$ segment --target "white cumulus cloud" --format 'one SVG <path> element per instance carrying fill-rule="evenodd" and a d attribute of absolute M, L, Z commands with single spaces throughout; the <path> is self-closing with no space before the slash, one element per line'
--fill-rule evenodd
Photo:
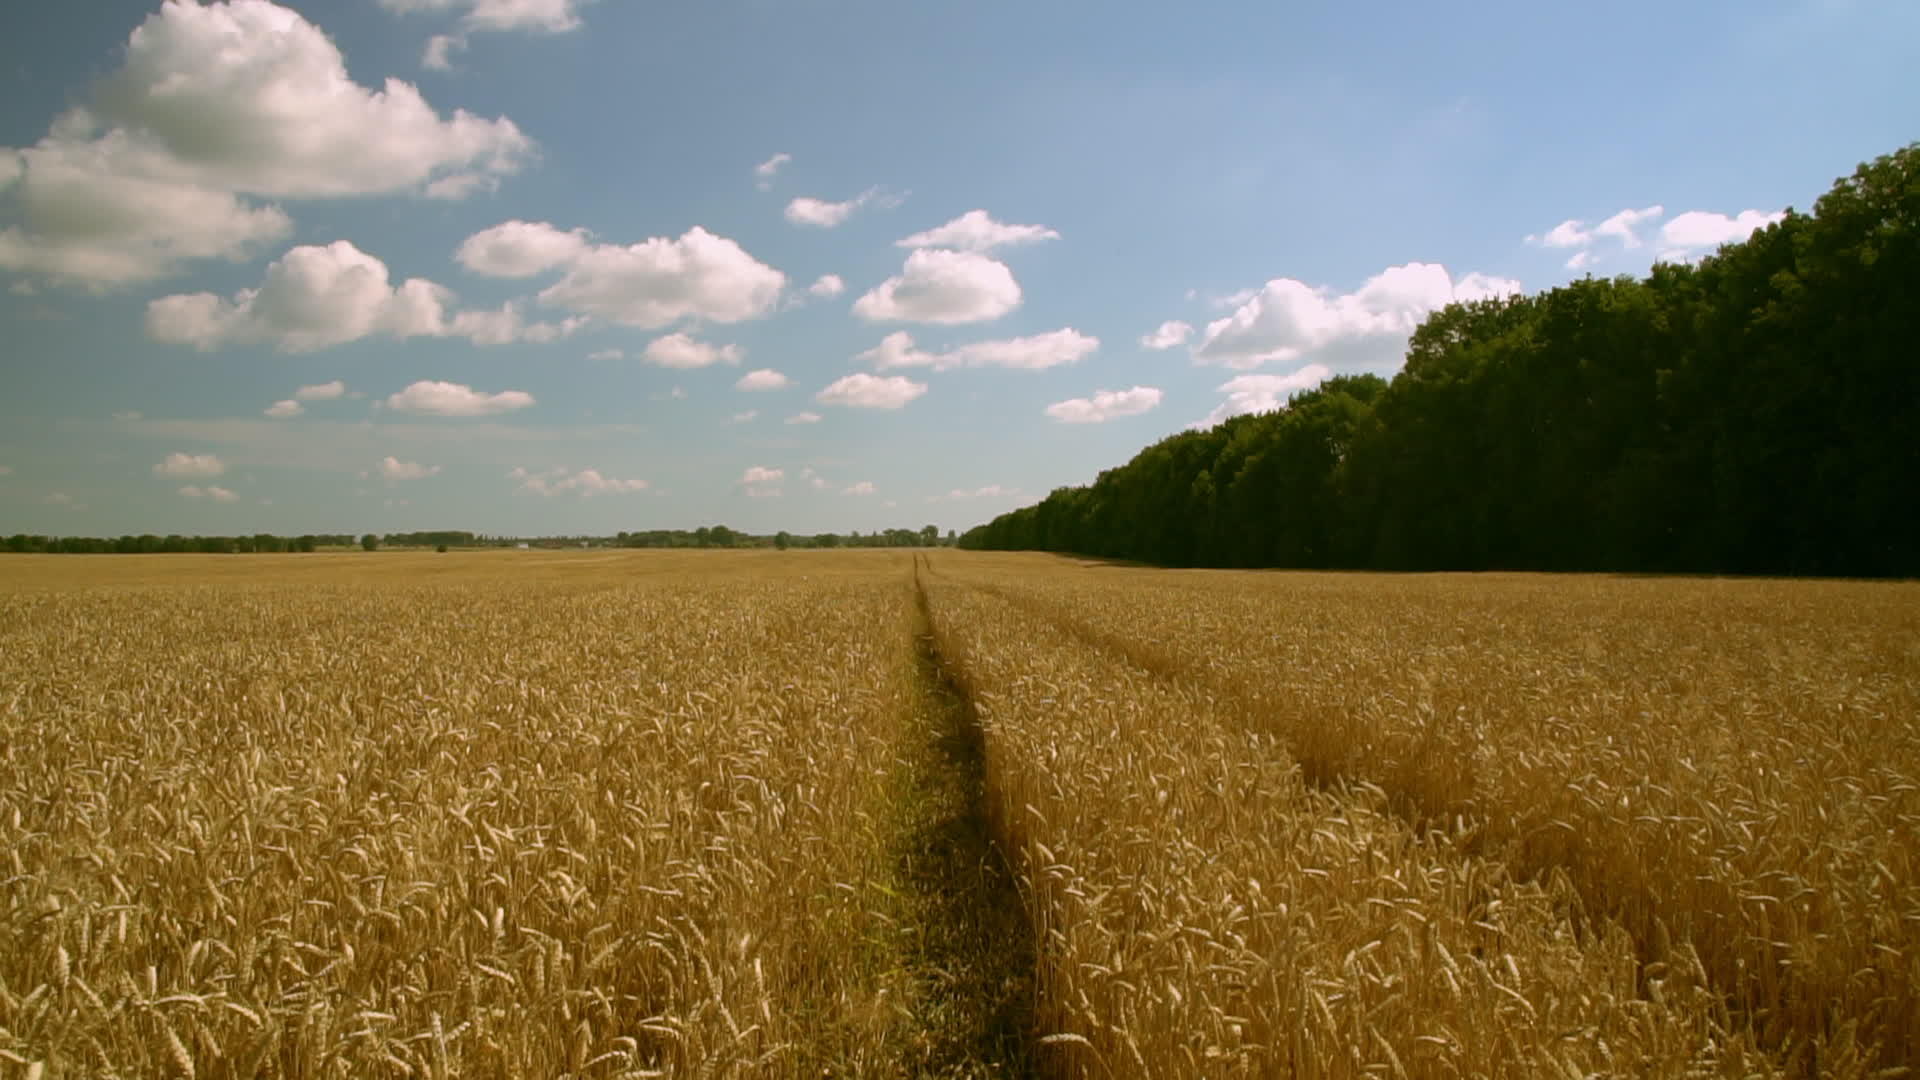
<path fill-rule="evenodd" d="M 903 376 L 877 376 L 861 372 L 840 378 L 816 394 L 816 399 L 824 404 L 858 408 L 883 409 L 898 409 L 925 393 L 928 386 Z"/>
<path fill-rule="evenodd" d="M 211 454 L 192 455 L 176 451 L 152 468 L 156 475 L 175 477 L 218 477 L 226 471 L 226 465 L 218 456 Z"/>
<path fill-rule="evenodd" d="M 1784 219 L 1785 212 L 1766 212 L 1751 208 L 1731 217 L 1719 213 L 1703 211 L 1690 211 L 1677 215 L 1661 228 L 1660 240 L 1666 248 L 1680 252 L 1697 253 L 1713 250 L 1725 244 L 1746 240 L 1754 232 Z"/>
<path fill-rule="evenodd" d="M 819 423 L 823 418 L 821 414 L 809 411 L 804 411 L 788 416 L 784 423 L 791 425 L 798 425 Z"/>
<path fill-rule="evenodd" d="M 1047 406 L 1045 412 L 1049 417 L 1067 423 L 1098 423 L 1113 419 L 1142 414 L 1160 405 L 1163 394 L 1159 388 L 1136 386 L 1127 390 L 1119 391 L 1098 390 L 1091 397 L 1067 399 Z"/>
<path fill-rule="evenodd" d="M 549 343 L 570 336 L 588 322 L 583 315 L 552 322 L 529 319 L 520 301 L 509 301 L 498 310 L 451 311 L 455 294 L 441 285 L 416 277 L 391 286 L 386 263 L 343 240 L 326 246 L 297 246 L 268 266 L 263 284 L 225 299 L 212 293 L 178 294 L 153 300 L 147 305 L 146 328 L 153 340 L 192 346 L 204 351 L 227 345 L 269 343 L 286 352 L 313 351 L 371 337 L 463 337 L 482 347 L 524 342 Z"/>
<path fill-rule="evenodd" d="M 1232 314 L 1209 323 L 1193 354 L 1197 362 L 1247 370 L 1269 363 L 1292 363 L 1310 355 L 1336 367 L 1387 371 L 1402 362 L 1408 336 L 1427 315 L 1455 301 L 1465 302 L 1518 293 L 1519 282 L 1473 273 L 1455 279 L 1439 264 L 1412 263 L 1383 270 L 1354 292 L 1342 294 L 1287 277 L 1271 280 Z"/>
<path fill-rule="evenodd" d="M 896 246 L 911 248 L 944 248 L 983 253 L 997 248 L 1023 245 L 1060 238 L 1056 230 L 1040 225 L 1012 225 L 994 221 L 985 210 L 975 209 L 939 227 L 911 235 L 896 242 Z"/>
<path fill-rule="evenodd" d="M 777 152 L 768 159 L 755 166 L 756 183 L 760 190 L 770 190 L 777 175 L 783 167 L 792 161 L 792 155 L 785 152 Z"/>
<path fill-rule="evenodd" d="M 1639 249 L 1643 244 L 1639 231 L 1641 227 L 1660 218 L 1666 211 L 1658 204 L 1646 207 L 1622 209 L 1591 228 L 1582 219 L 1567 219 L 1544 234 L 1529 235 L 1524 239 L 1527 244 L 1548 249 L 1573 250 L 1565 265 L 1569 269 L 1580 270 L 1595 264 L 1601 256 L 1592 248 L 1603 239 L 1617 240 L 1622 250 Z"/>
<path fill-rule="evenodd" d="M 530 222 L 514 219 L 485 229 L 468 237 L 456 251 L 455 260 L 468 271 L 492 277 L 517 278 L 532 276 L 572 263 L 592 247 L 590 235 L 583 228 L 564 231 L 546 222 Z"/>
<path fill-rule="evenodd" d="M 464 337 L 481 346 L 497 346 L 523 342 L 537 344 L 546 344 L 569 337 L 587 324 L 589 320 L 583 316 L 573 316 L 554 322 L 528 319 L 520 302 L 510 301 L 497 310 L 469 310 L 456 313 L 446 325 L 445 333 L 449 336 Z"/>
<path fill-rule="evenodd" d="M 740 484 L 746 494 L 752 497 L 771 497 L 780 495 L 785 474 L 783 469 L 757 466 L 748 467 L 743 473 Z"/>
<path fill-rule="evenodd" d="M 861 208 L 876 202 L 886 203 L 886 199 L 878 188 L 870 188 L 851 199 L 839 202 L 832 202 L 812 197 L 796 197 L 789 202 L 785 210 L 785 218 L 792 224 L 822 228 L 833 228 L 842 224 Z"/>
<path fill-rule="evenodd" d="M 1098 349 L 1099 339 L 1070 328 L 1026 337 L 971 343 L 938 354 L 917 349 L 911 335 L 903 330 L 890 334 L 876 347 L 857 355 L 855 360 L 881 370 L 926 366 L 935 370 L 993 367 L 1030 370 L 1040 370 L 1078 362 Z"/>
<path fill-rule="evenodd" d="M 292 398 L 298 401 L 317 401 L 336 400 L 345 396 L 347 392 L 346 384 L 341 380 L 332 380 L 324 383 L 299 386 Z"/>
<path fill-rule="evenodd" d="M 355 84 L 335 43 L 297 12 L 263 0 L 234 0 L 221 4 L 167 3 L 131 33 L 116 71 L 100 82 L 89 101 L 59 114 L 46 137 L 29 149 L 0 151 L 20 176 L 9 188 L 21 223 L 0 230 L 0 267 L 84 285 L 110 286 L 162 277 L 190 259 L 247 259 L 291 230 L 285 211 L 252 200 L 334 198 L 418 189 L 453 174 L 508 175 L 532 153 L 533 144 L 508 118 L 486 119 L 460 110 L 443 118 L 410 83 L 391 78 L 375 90 Z"/>
<path fill-rule="evenodd" d="M 1575 219 L 1567 219 L 1544 234 L 1530 235 L 1526 238 L 1526 243 L 1553 249 L 1581 248 L 1590 245 L 1593 240 L 1593 233 L 1587 229 L 1585 222 Z"/>
<path fill-rule="evenodd" d="M 1333 374 L 1331 369 L 1321 364 L 1310 364 L 1286 375 L 1252 374 L 1236 376 L 1216 388 L 1228 397 L 1204 419 L 1193 426 L 1200 429 L 1210 428 L 1231 417 L 1246 414 L 1271 412 L 1281 408 L 1292 394 L 1313 388 Z"/>
<path fill-rule="evenodd" d="M 877 490 L 874 484 L 870 481 L 859 481 L 842 490 L 842 495 L 859 496 L 867 496 L 875 494 Z"/>
<path fill-rule="evenodd" d="M 759 369 L 742 376 L 735 384 L 736 390 L 749 391 L 766 391 L 782 389 L 790 385 L 791 380 L 779 371 L 771 369 Z"/>
<path fill-rule="evenodd" d="M 648 489 L 648 481 L 636 478 L 622 479 L 606 475 L 594 468 L 575 470 L 556 468 L 537 472 L 517 467 L 508 474 L 508 478 L 520 481 L 516 492 L 547 497 L 574 495 L 583 497 L 637 493 Z"/>
<path fill-rule="evenodd" d="M 178 488 L 178 494 L 190 498 L 198 499 L 203 498 L 218 502 L 229 503 L 238 501 L 240 497 L 237 493 L 224 487 L 188 485 Z"/>
<path fill-rule="evenodd" d="M 837 274 L 824 274 L 809 286 L 808 293 L 817 298 L 830 298 L 842 294 L 845 290 L 844 280 Z"/>
<path fill-rule="evenodd" d="M 263 412 L 267 417 L 276 418 L 290 418 L 299 416 L 305 412 L 304 406 L 298 401 L 293 399 L 284 399 L 274 403 Z"/>
<path fill-rule="evenodd" d="M 919 249 L 910 253 L 901 274 L 889 278 L 854 302 L 853 311 L 858 317 L 871 322 L 916 322 L 951 325 L 994 320 L 1019 307 L 1023 294 L 1009 267 L 983 254 L 939 249 Z"/>
<path fill-rule="evenodd" d="M 726 324 L 761 317 L 773 311 L 787 282 L 783 273 L 758 261 L 732 240 L 695 226 L 678 239 L 655 237 L 631 246 L 596 244 L 569 260 L 566 275 L 538 295 L 543 303 L 621 324 L 656 330 L 682 319 L 697 319 Z"/>
<path fill-rule="evenodd" d="M 661 367 L 677 369 L 696 369 L 720 364 L 737 365 L 744 359 L 745 350 L 737 345 L 718 346 L 699 341 L 684 333 L 676 332 L 653 340 L 646 347 L 642 356 L 646 362 Z"/>
<path fill-rule="evenodd" d="M 390 455 L 382 459 L 379 465 L 381 475 L 388 480 L 392 481 L 422 479 L 437 475 L 441 470 L 441 466 L 406 462 Z"/>
<path fill-rule="evenodd" d="M 564 32 L 576 29 L 582 24 L 577 13 L 581 0 L 379 0 L 380 6 L 395 14 L 460 12 L 462 26 L 472 30 Z"/>
<path fill-rule="evenodd" d="M 1664 208 L 1658 204 L 1641 209 L 1623 209 L 1600 223 L 1593 231 L 1594 237 L 1609 237 L 1618 239 L 1626 249 L 1637 249 L 1643 244 L 1636 230 L 1643 224 L 1661 217 L 1664 213 Z"/>
<path fill-rule="evenodd" d="M 400 338 L 443 333 L 450 293 L 432 282 L 416 278 L 391 286 L 386 264 L 343 240 L 328 245 L 295 247 L 269 266 L 261 287 L 242 290 L 229 299 L 206 293 L 172 295 L 151 301 L 146 312 L 146 332 L 155 340 L 209 350 L 222 345 L 270 343 L 287 352 L 311 351 L 376 335 Z"/>
<path fill-rule="evenodd" d="M 423 66 L 435 70 L 450 70 L 449 51 L 466 49 L 468 35 L 477 32 L 529 31 L 560 34 L 582 26 L 577 10 L 580 0 L 380 0 L 381 6 L 394 13 L 440 13 L 459 12 L 461 16 L 455 33 L 434 35 L 429 39 L 421 60 Z"/>
<path fill-rule="evenodd" d="M 1154 350 L 1166 350 L 1185 344 L 1191 336 L 1194 328 L 1186 322 L 1177 320 L 1170 320 L 1164 322 L 1152 332 L 1141 337 L 1141 344 L 1146 348 Z"/>
<path fill-rule="evenodd" d="M 536 401 L 531 394 L 516 389 L 487 394 L 465 385 L 442 381 L 420 380 L 385 398 L 385 406 L 398 411 L 426 415 L 454 417 L 470 417 L 495 415 L 532 406 Z"/>

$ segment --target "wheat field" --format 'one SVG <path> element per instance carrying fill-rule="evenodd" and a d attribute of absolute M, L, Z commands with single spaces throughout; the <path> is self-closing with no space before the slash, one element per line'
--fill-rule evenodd
<path fill-rule="evenodd" d="M 1051 557 L 942 551 L 349 553 L 287 556 L 9 557 L 0 568 L 0 1074 L 41 1077 L 1232 1076 L 1893 1076 L 1920 1065 L 1920 593 L 1914 584 L 1486 575 L 1401 576 L 1148 570 Z"/>

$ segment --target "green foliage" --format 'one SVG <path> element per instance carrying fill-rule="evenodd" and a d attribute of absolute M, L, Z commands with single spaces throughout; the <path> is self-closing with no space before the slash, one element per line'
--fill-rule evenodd
<path fill-rule="evenodd" d="M 378 535 L 369 533 L 362 536 L 360 540 L 360 545 L 363 550 L 369 552 L 375 551 L 380 547 L 381 539 Z"/>
<path fill-rule="evenodd" d="M 1431 315 L 1411 336 L 1404 369 L 1389 383 L 1369 375 L 1333 378 L 1276 411 L 1166 438 L 1084 487 L 1063 489 L 961 536 L 960 547 L 1070 551 L 1173 565 L 1739 572 L 1743 573 L 1920 575 L 1920 367 L 1913 342 L 1920 337 L 1920 143 L 1862 166 L 1817 201 L 1813 215 L 1795 214 L 1691 266 L 1658 264 L 1646 278 L 1585 279 L 1536 295 L 1452 305 Z"/>

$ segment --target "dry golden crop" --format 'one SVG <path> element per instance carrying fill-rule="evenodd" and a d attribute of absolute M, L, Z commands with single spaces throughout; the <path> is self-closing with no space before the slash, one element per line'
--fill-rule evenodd
<path fill-rule="evenodd" d="M 1863 1064 L 1920 1065 L 1920 589 L 1903 584 L 1476 575 L 1409 576 L 1166 572 L 988 556 L 950 563 L 955 576 L 1015 603 L 1025 615 L 1142 671 L 1213 695 L 1248 730 L 1277 735 L 1315 781 L 1377 784 L 1407 820 L 1459 832 L 1461 842 L 1526 879 L 1564 873 L 1587 912 L 1625 927 L 1652 973 L 1668 971 L 1683 946 L 1742 1027 L 1796 1072 L 1830 1074 Z"/>
<path fill-rule="evenodd" d="M 1042 1027 L 1051 1031 L 1053 1055 L 1072 1074 L 1166 1077 L 1201 1076 L 1538 1075 L 1749 1076 L 1772 1068 L 1737 1035 L 1692 966 L 1680 965 L 1642 990 L 1632 941 L 1614 928 L 1580 928 L 1568 916 L 1574 900 L 1564 879 L 1516 883 L 1497 864 L 1460 852 L 1444 834 L 1418 835 L 1366 784 L 1313 790 L 1272 734 L 1246 727 L 1205 690 L 1160 678 L 1099 651 L 981 591 L 935 578 L 928 590 L 940 647 L 971 691 L 983 719 L 996 816 L 1026 884 L 1041 945 Z"/>
<path fill-rule="evenodd" d="M 1868 1075 L 1920 1062 L 1920 588 L 1890 584 L 1170 572 L 971 552 L 573 552 L 0 558 L 0 1067 L 43 1076 L 565 1076 Z"/>
<path fill-rule="evenodd" d="M 57 1076 L 618 1076 L 696 1067 L 714 1075 L 886 1071 L 896 1022 L 886 904 L 888 791 L 901 714 L 911 711 L 913 641 L 904 561 L 794 565 L 766 574 L 662 562 L 481 559 L 477 572 L 400 554 L 387 562 L 286 560 L 99 564 L 102 573 L 211 574 L 218 583 L 10 589 L 1 598 L 0 843 L 11 861 L 0 922 L 0 1055 Z M 432 585 L 401 584 L 422 570 L 441 574 Z"/>

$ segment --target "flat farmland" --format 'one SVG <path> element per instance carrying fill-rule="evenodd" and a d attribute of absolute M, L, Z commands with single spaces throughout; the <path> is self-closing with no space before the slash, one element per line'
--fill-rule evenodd
<path fill-rule="evenodd" d="M 46 1077 L 985 1076 L 1876 1076 L 1920 1064 L 1920 586 L 1914 584 L 1524 575 L 1382 575 L 1150 570 L 1046 556 L 949 551 L 600 551 L 8 557 L 0 573 L 0 1072 Z"/>

